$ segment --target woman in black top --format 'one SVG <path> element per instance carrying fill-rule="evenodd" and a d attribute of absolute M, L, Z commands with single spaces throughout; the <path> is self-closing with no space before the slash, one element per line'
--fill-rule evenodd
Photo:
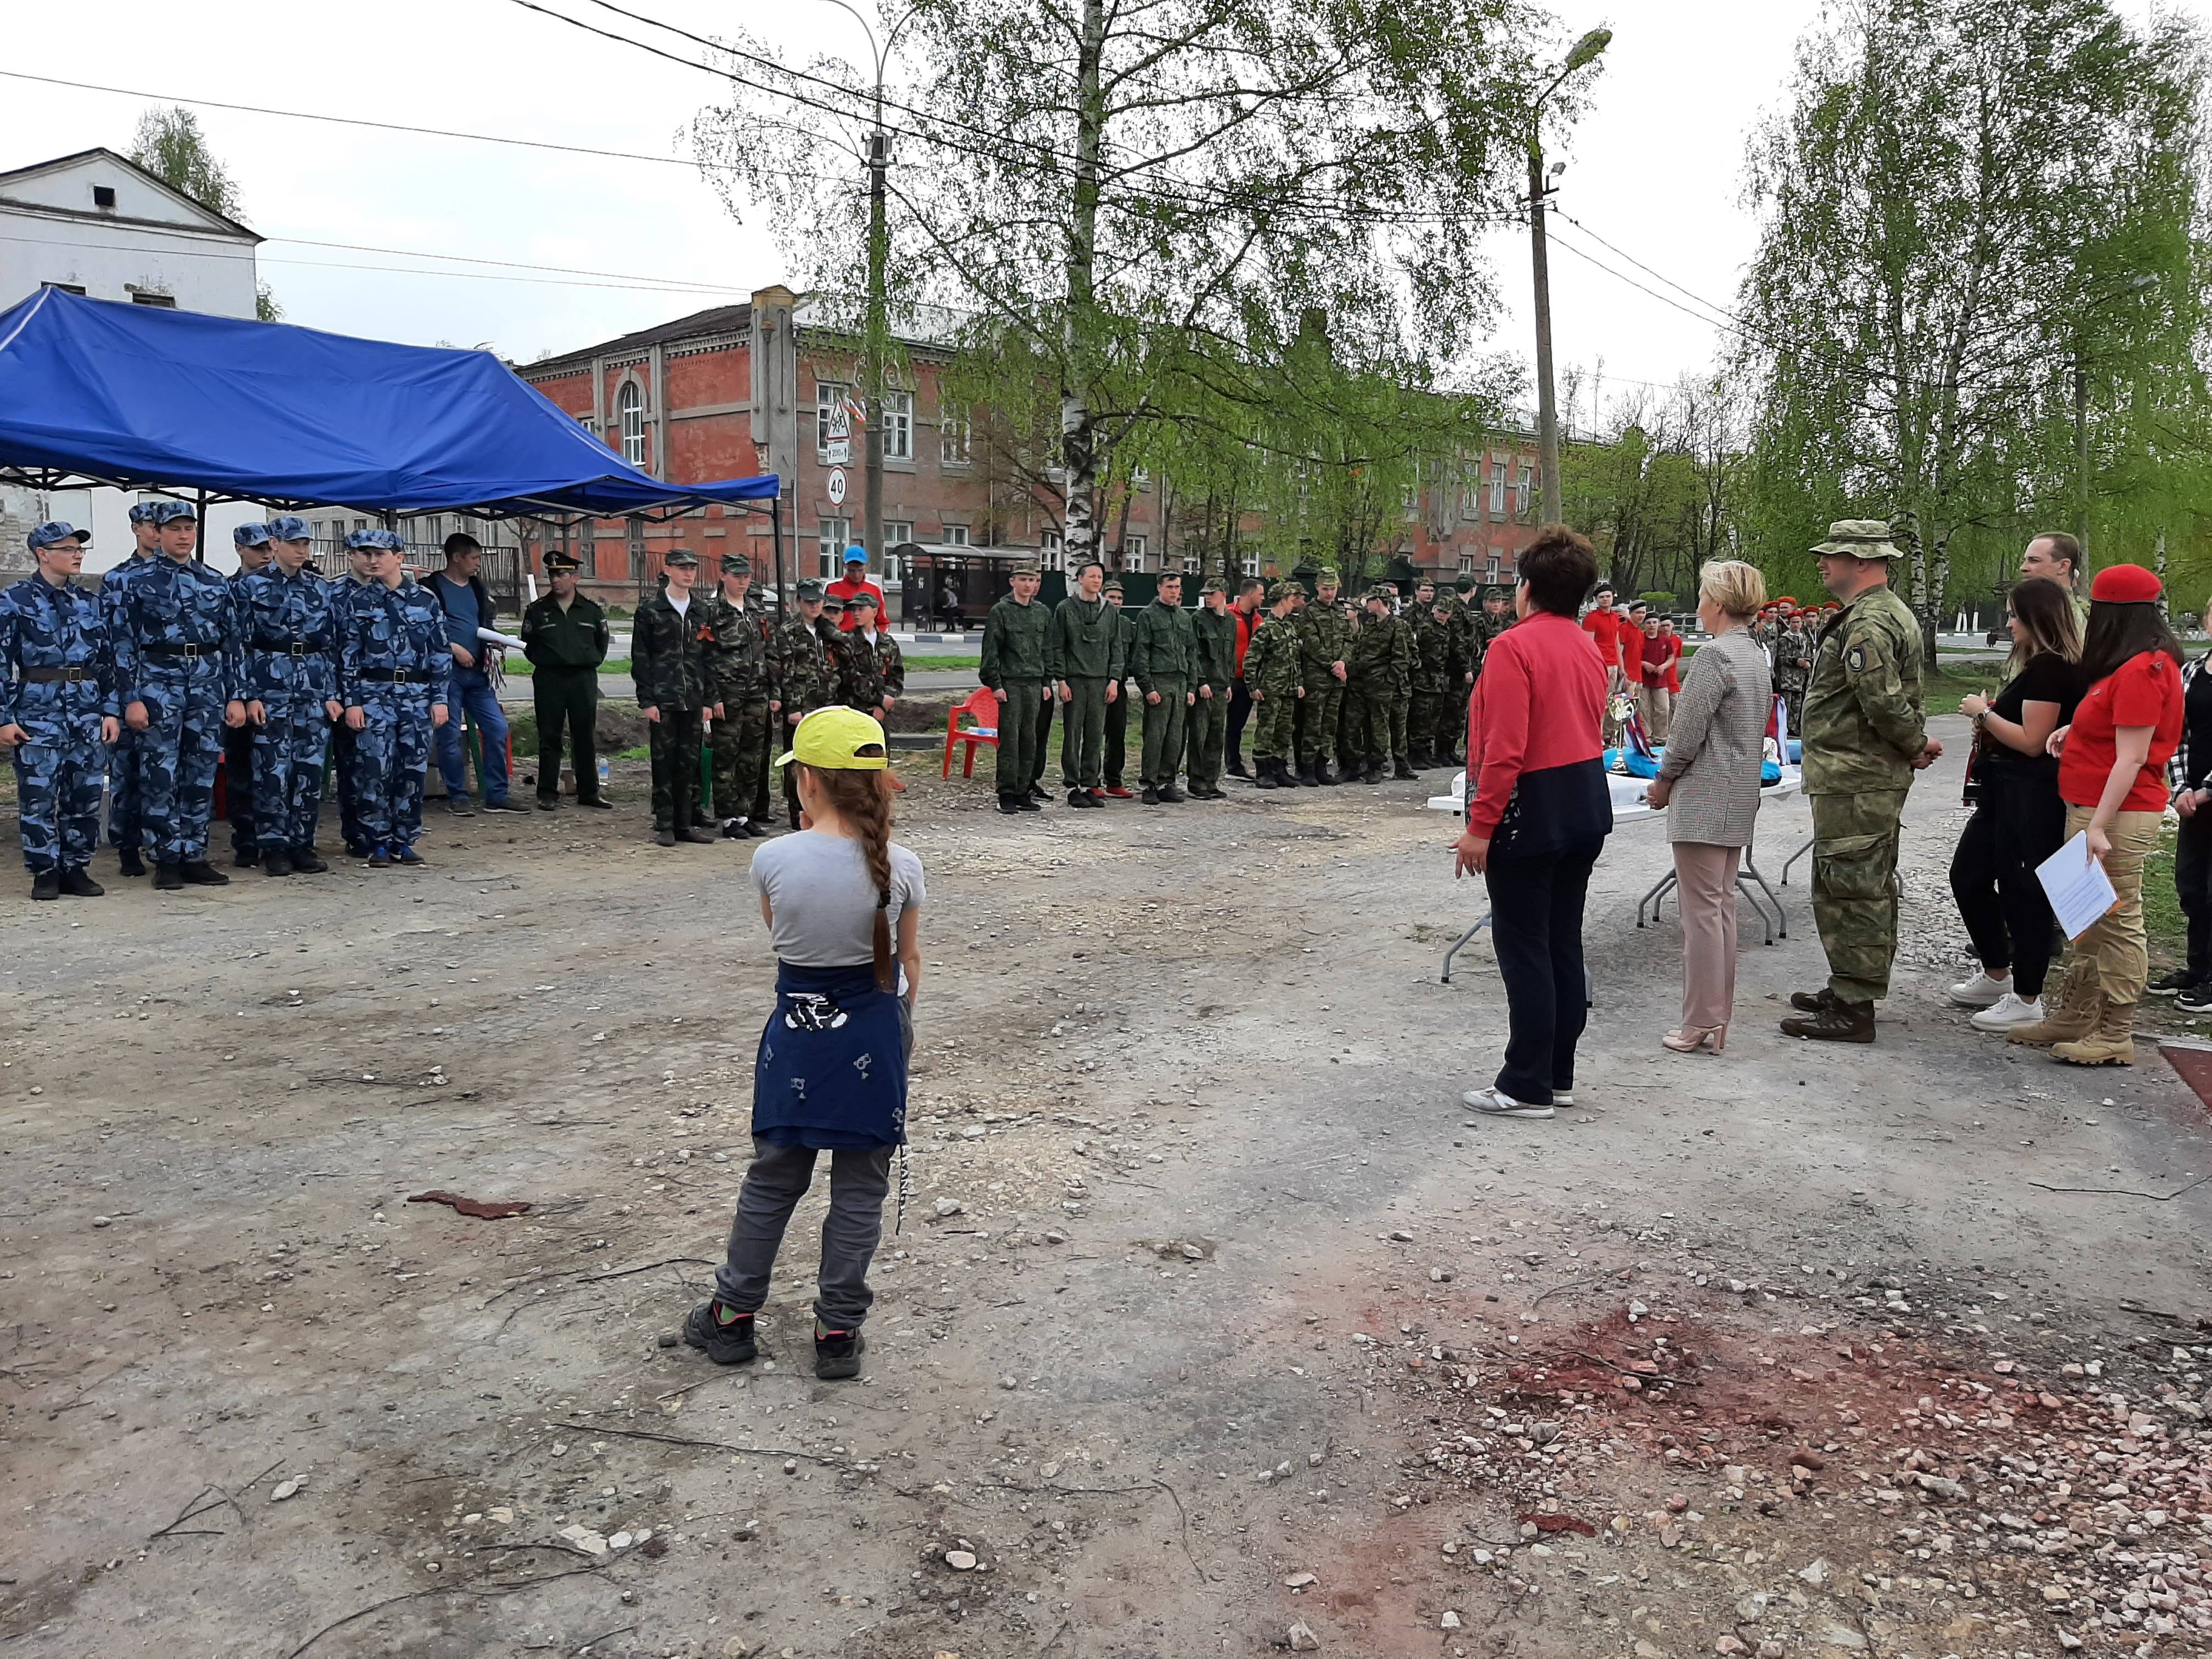
<path fill-rule="evenodd" d="M 2008 594 L 2007 611 L 2015 647 L 2008 665 L 2011 677 L 1994 698 L 1969 696 L 1960 710 L 1975 720 L 1975 744 L 1968 770 L 1976 809 L 1959 842 L 1950 870 L 1952 889 L 1983 970 L 1950 989 L 1953 1002 L 1978 1010 L 1972 1022 L 1978 1030 L 1997 1033 L 2044 1018 L 2040 995 L 2052 952 L 2054 919 L 2035 871 L 2064 841 L 2064 808 L 2057 790 L 2057 761 L 2045 751 L 2051 733 L 2069 723 L 2087 687 L 2080 672 L 2081 635 L 2072 601 L 2055 582 L 2039 577 L 2018 583 Z"/>
<path fill-rule="evenodd" d="M 2174 873 L 2179 900 L 2187 919 L 2187 964 L 2149 983 L 2148 989 L 2159 994 L 2179 994 L 2178 1006 L 2188 1013 L 2212 1012 L 2212 672 L 2206 672 L 2212 654 L 2185 662 L 2181 676 L 2185 708 L 2183 737 L 2168 766 L 2167 784 L 2181 821 L 2176 842 Z"/>

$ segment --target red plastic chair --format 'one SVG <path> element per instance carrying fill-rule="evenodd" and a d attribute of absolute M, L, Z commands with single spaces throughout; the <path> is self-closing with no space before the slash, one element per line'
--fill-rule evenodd
<path fill-rule="evenodd" d="M 1002 708 L 991 690 L 981 687 L 963 703 L 950 711 L 941 777 L 949 779 L 956 744 L 966 744 L 963 778 L 973 778 L 977 746 L 987 744 L 995 749 L 999 743 L 998 726 Z M 961 724 L 964 716 L 972 723 L 965 728 Z"/>

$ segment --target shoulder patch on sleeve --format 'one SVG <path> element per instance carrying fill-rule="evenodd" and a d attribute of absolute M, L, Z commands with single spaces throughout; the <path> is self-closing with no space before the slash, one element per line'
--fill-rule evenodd
<path fill-rule="evenodd" d="M 1854 673 L 1861 672 L 1865 665 L 1865 649 L 1861 644 L 1850 647 L 1845 654 L 1845 660 L 1848 669 Z"/>

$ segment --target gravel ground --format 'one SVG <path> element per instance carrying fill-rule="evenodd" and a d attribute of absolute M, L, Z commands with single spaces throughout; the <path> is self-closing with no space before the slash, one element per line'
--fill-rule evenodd
<path fill-rule="evenodd" d="M 0 1632 L 13 1656 L 720 1655 L 1155 1659 L 1309 1649 L 1351 1655 L 2009 1656 L 2209 1652 L 2206 1245 L 2212 1164 L 2204 1109 L 2146 1043 L 2134 1069 L 2080 1073 L 1975 1036 L 1944 1004 L 1956 756 L 1917 786 L 1908 825 L 1906 963 L 1875 1048 L 1810 1048 L 1774 1031 L 1786 993 L 1820 975 L 1798 866 L 1784 944 L 1744 946 L 1737 1026 L 1721 1059 L 1662 1053 L 1679 994 L 1674 917 L 1639 932 L 1633 906 L 1667 856 L 1654 828 L 1624 829 L 1600 868 L 1588 916 L 1597 1004 L 1574 1108 L 1547 1122 L 1467 1122 L 1457 1094 L 1491 1073 L 1504 1017 L 1486 938 L 1440 986 L 1439 953 L 1480 906 L 1449 873 L 1449 824 L 1411 783 L 1004 820 L 988 791 L 908 764 L 902 833 L 931 875 L 914 1099 L 914 1202 L 881 1255 L 866 1378 L 820 1385 L 805 1363 L 811 1197 L 763 1320 L 764 1361 L 728 1372 L 667 1341 L 711 1273 L 747 1153 L 748 1068 L 772 980 L 737 843 L 662 852 L 644 842 L 642 767 L 617 768 L 617 813 L 434 821 L 425 872 L 363 871 L 166 896 L 116 879 L 109 900 L 10 908 L 0 1040 L 0 1400 L 7 1406 Z M 533 1206 L 501 1220 L 406 1200 L 432 1189 Z M 1769 873 L 1806 833 L 1799 803 L 1765 824 Z"/>

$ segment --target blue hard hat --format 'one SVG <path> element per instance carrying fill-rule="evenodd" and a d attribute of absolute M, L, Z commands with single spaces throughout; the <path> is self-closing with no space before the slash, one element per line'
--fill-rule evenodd
<path fill-rule="evenodd" d="M 141 501 L 131 506 L 128 513 L 128 521 L 133 526 L 156 523 L 158 510 L 162 504 L 159 501 Z"/>
<path fill-rule="evenodd" d="M 74 538 L 81 547 L 89 544 L 92 538 L 90 531 L 77 529 L 64 521 L 49 521 L 40 524 L 30 532 L 27 538 L 28 548 L 33 552 Z"/>
<path fill-rule="evenodd" d="M 298 516 L 287 514 L 270 520 L 266 526 L 268 537 L 272 541 L 298 541 L 313 539 L 308 522 Z"/>
<path fill-rule="evenodd" d="M 161 526 L 180 521 L 198 522 L 198 514 L 191 504 L 177 501 L 165 501 L 154 504 L 151 517 L 155 525 Z"/>
<path fill-rule="evenodd" d="M 254 522 L 239 526 L 234 529 L 234 545 L 240 548 L 264 546 L 271 540 L 268 526 L 265 523 Z"/>
<path fill-rule="evenodd" d="M 347 551 L 362 550 L 377 551 L 382 550 L 404 551 L 404 544 L 396 533 L 385 529 L 370 529 L 351 532 L 346 538 Z"/>

